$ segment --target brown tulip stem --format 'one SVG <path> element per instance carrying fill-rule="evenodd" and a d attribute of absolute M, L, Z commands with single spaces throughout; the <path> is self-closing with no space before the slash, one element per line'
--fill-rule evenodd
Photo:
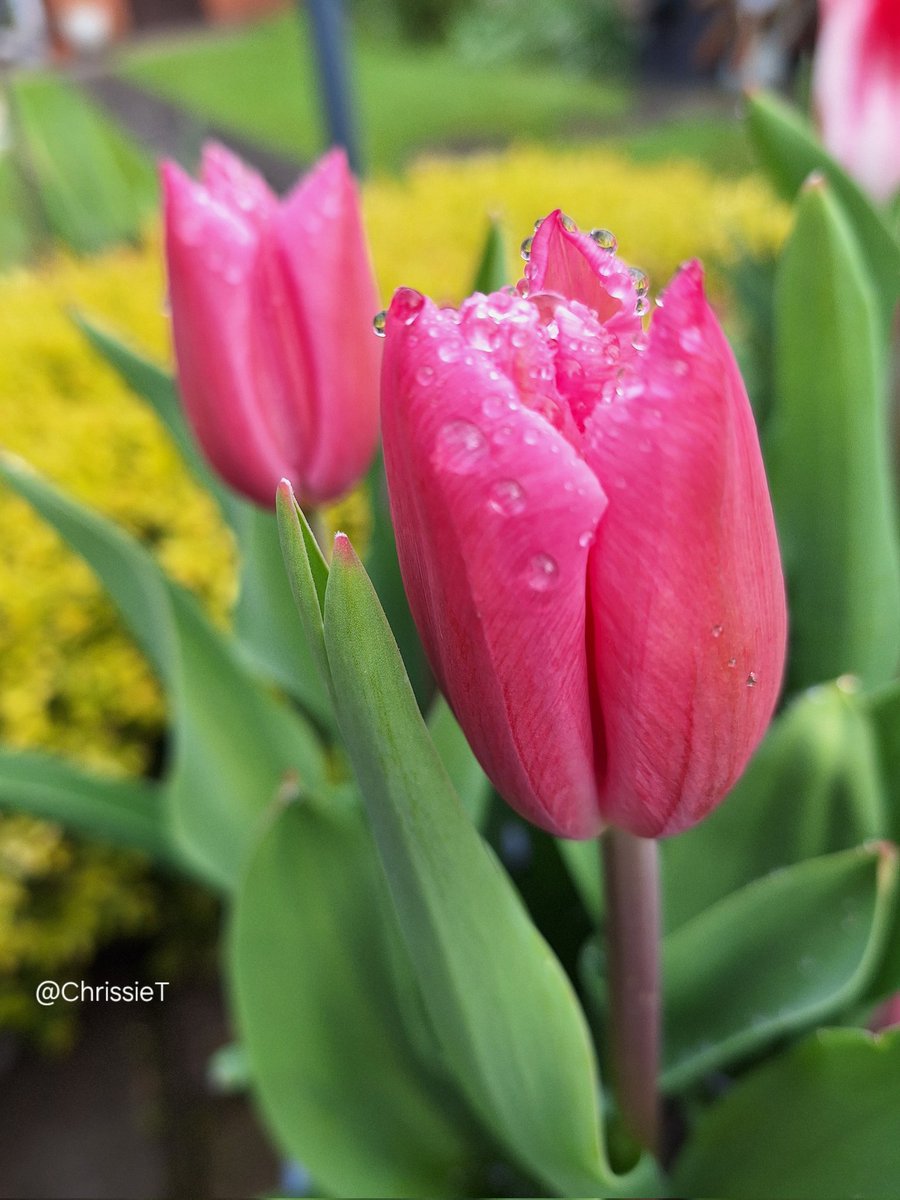
<path fill-rule="evenodd" d="M 606 914 L 609 1032 L 613 1084 L 624 1126 L 641 1145 L 658 1157 L 660 1147 L 660 1102 L 658 1084 L 661 1048 L 660 913 L 658 846 L 655 840 L 641 838 L 611 827 L 601 838 Z"/>

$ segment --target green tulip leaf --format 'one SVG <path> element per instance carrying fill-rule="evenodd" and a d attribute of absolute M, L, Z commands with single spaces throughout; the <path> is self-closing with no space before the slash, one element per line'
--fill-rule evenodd
<path fill-rule="evenodd" d="M 488 294 L 499 290 L 509 283 L 509 278 L 506 242 L 499 220 L 491 217 L 471 291 Z"/>
<path fill-rule="evenodd" d="M 713 1196 L 735 1200 L 758 1200 L 760 1196 L 813 1197 L 858 1197 L 864 1200 L 881 1200 L 894 1194 L 900 1182 L 900 1139 L 897 1134 L 900 1105 L 900 1031 L 875 1037 L 857 1029 L 823 1030 L 752 1072 L 701 1115 L 674 1169 L 673 1194 L 684 1196 Z"/>
<path fill-rule="evenodd" d="M 452 711 L 443 696 L 439 695 L 433 703 L 428 716 L 428 730 L 449 777 L 451 783 L 476 827 L 483 828 L 487 817 L 492 791 L 492 786 L 473 753 Z"/>
<path fill-rule="evenodd" d="M 252 854 L 236 898 L 229 940 L 231 985 L 251 1079 L 267 1121 L 285 1152 L 304 1164 L 318 1184 L 333 1195 L 387 1197 L 464 1195 L 464 1169 L 478 1160 L 479 1149 L 457 1097 L 433 1067 L 428 1067 L 409 1038 L 408 1004 L 415 988 L 371 842 L 358 811 L 302 801 L 282 809 L 273 817 Z"/>
<path fill-rule="evenodd" d="M 885 836 L 900 844 L 900 683 L 895 682 L 863 698 L 874 732 L 885 795 Z M 887 939 L 887 947 L 879 972 L 870 989 L 868 999 L 873 1003 L 888 997 L 900 989 L 900 903 L 895 909 L 891 930 Z"/>
<path fill-rule="evenodd" d="M 171 841 L 166 824 L 166 810 L 162 787 L 141 779 L 106 777 L 90 773 L 63 759 L 37 752 L 0 750 L 0 806 L 57 822 L 73 832 L 146 853 L 158 862 L 184 868 L 184 864 Z"/>
<path fill-rule="evenodd" d="M 731 1067 L 786 1035 L 804 1030 L 847 1009 L 862 995 L 877 965 L 893 910 L 897 872 L 896 851 L 886 842 L 808 861 L 775 872 L 726 897 L 663 939 L 665 1018 L 663 1085 L 667 1091 L 682 1091 L 710 1071 Z"/>
<path fill-rule="evenodd" d="M 887 223 L 868 197 L 855 182 L 827 153 L 811 127 L 798 112 L 770 94 L 758 93 L 748 99 L 748 123 L 750 135 L 775 187 L 786 200 L 793 201 L 803 184 L 814 171 L 825 177 L 848 217 L 865 258 L 865 270 L 877 291 L 884 330 L 888 330 L 900 290 L 900 244 Z"/>
<path fill-rule="evenodd" d="M 353 762 L 400 924 L 436 1035 L 471 1106 L 521 1164 L 561 1194 L 629 1194 L 655 1186 L 646 1163 L 629 1179 L 616 1179 L 606 1161 L 601 1138 L 597 1073 L 588 1028 L 567 977 L 529 918 L 513 886 L 477 832 L 454 791 L 418 709 L 397 648 L 370 581 L 346 538 L 336 539 L 325 601 L 325 637 L 340 727 Z"/>
<path fill-rule="evenodd" d="M 827 186 L 820 181 L 807 187 L 798 204 L 796 224 L 779 266 L 776 288 L 776 391 L 767 433 L 767 464 L 787 573 L 791 622 L 790 684 L 794 689 L 849 673 L 871 688 L 893 677 L 900 654 L 900 560 L 890 468 L 884 356 L 873 289 L 853 233 Z"/>
<path fill-rule="evenodd" d="M 20 461 L 4 454 L 0 459 L 0 476 L 50 524 L 96 573 L 161 680 L 169 703 L 173 743 L 165 787 L 171 836 L 181 852 L 212 881 L 226 888 L 231 887 L 259 820 L 286 777 L 297 778 L 304 789 L 315 791 L 325 783 L 325 766 L 319 746 L 305 722 L 280 703 L 250 674 L 230 640 L 212 626 L 192 595 L 170 580 L 142 546 L 112 523 L 65 496 Z"/>
<path fill-rule="evenodd" d="M 283 566 L 274 512 L 260 508 L 231 491 L 210 469 L 185 418 L 175 382 L 169 374 L 81 315 L 75 320 L 91 344 L 116 371 L 129 388 L 152 408 L 173 440 L 186 465 L 200 485 L 213 496 L 236 537 L 239 552 L 240 580 L 233 621 L 238 643 L 252 669 L 289 692 L 320 725 L 328 728 L 334 723 L 331 705 L 305 638 L 298 637 L 295 612 Z"/>
<path fill-rule="evenodd" d="M 665 927 L 675 930 L 724 897 L 772 871 L 809 859 L 857 846 L 867 841 L 892 836 L 888 824 L 872 725 L 862 699 L 843 683 L 812 688 L 795 699 L 775 722 L 736 787 L 713 814 L 691 830 L 661 843 Z"/>

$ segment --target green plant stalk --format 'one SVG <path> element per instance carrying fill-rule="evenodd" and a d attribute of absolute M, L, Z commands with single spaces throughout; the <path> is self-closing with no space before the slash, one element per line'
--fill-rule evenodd
<path fill-rule="evenodd" d="M 630 1135 L 658 1158 L 660 1149 L 660 1102 L 658 1086 L 661 1054 L 660 911 L 658 843 L 654 840 L 639 838 L 621 830 L 609 828 L 601 838 L 601 847 L 606 907 L 606 936 L 609 1006 L 609 1036 L 613 1083 L 623 1124 Z"/>

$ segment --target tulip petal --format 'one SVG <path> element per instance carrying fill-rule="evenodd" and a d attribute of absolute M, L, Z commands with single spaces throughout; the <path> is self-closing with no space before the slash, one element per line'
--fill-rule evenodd
<path fill-rule="evenodd" d="M 582 838 L 600 831 L 595 761 L 604 751 L 594 746 L 588 691 L 585 600 L 588 552 L 606 503 L 602 487 L 565 437 L 537 412 L 523 406 L 511 381 L 497 369 L 491 351 L 473 349 L 455 318 L 427 301 L 410 324 L 408 296 L 396 299 L 388 315 L 382 383 L 385 461 L 402 570 L 413 614 L 438 679 L 480 762 L 502 795 L 525 817 L 556 834 Z"/>
<path fill-rule="evenodd" d="M 615 333 L 628 342 L 642 331 L 641 320 L 636 311 L 637 295 L 634 282 L 627 268 L 615 254 L 600 247 L 589 235 L 570 227 L 560 210 L 556 210 L 543 220 L 534 235 L 525 274 L 528 291 L 534 293 L 551 292 L 586 305 Z"/>
<path fill-rule="evenodd" d="M 278 386 L 271 356 L 261 352 L 248 333 L 255 325 L 254 293 L 265 289 L 247 286 L 258 274 L 258 238 L 250 226 L 169 162 L 161 168 L 165 202 L 166 250 L 174 343 L 182 398 L 200 444 L 217 471 L 236 489 L 271 506 L 275 487 L 286 469 L 256 398 L 261 390 L 271 391 Z M 260 483 L 271 479 L 271 488 Z"/>
<path fill-rule="evenodd" d="M 249 167 L 239 158 L 217 142 L 207 142 L 203 147 L 201 167 L 201 179 L 209 194 L 238 216 L 255 226 L 266 220 L 277 205 L 277 199 L 260 174 Z"/>
<path fill-rule="evenodd" d="M 372 331 L 372 319 L 379 307 L 362 222 L 357 189 L 342 150 L 335 150 L 326 155 L 279 207 L 273 225 L 310 376 L 308 398 L 311 439 L 304 449 L 303 488 L 307 499 L 331 498 L 346 490 L 365 470 L 374 453 L 378 434 L 378 382 L 381 346 Z"/>
<path fill-rule="evenodd" d="M 604 820 L 644 837 L 677 832 L 702 818 L 733 784 L 768 725 L 780 687 L 785 641 L 784 593 L 776 535 L 755 426 L 737 366 L 704 294 L 700 266 L 692 263 L 676 277 L 654 319 L 648 344 L 614 404 L 596 406 L 585 431 L 586 455 L 611 499 L 590 558 L 589 580 L 592 634 L 607 759 L 602 802 Z"/>

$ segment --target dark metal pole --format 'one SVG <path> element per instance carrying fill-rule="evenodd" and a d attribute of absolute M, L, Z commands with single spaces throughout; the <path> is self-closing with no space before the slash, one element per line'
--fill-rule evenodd
<path fill-rule="evenodd" d="M 308 13 L 312 32 L 318 78 L 330 143 L 344 147 L 351 167 L 355 174 L 360 175 L 362 168 L 348 68 L 346 31 L 343 0 L 305 0 L 305 7 Z"/>

